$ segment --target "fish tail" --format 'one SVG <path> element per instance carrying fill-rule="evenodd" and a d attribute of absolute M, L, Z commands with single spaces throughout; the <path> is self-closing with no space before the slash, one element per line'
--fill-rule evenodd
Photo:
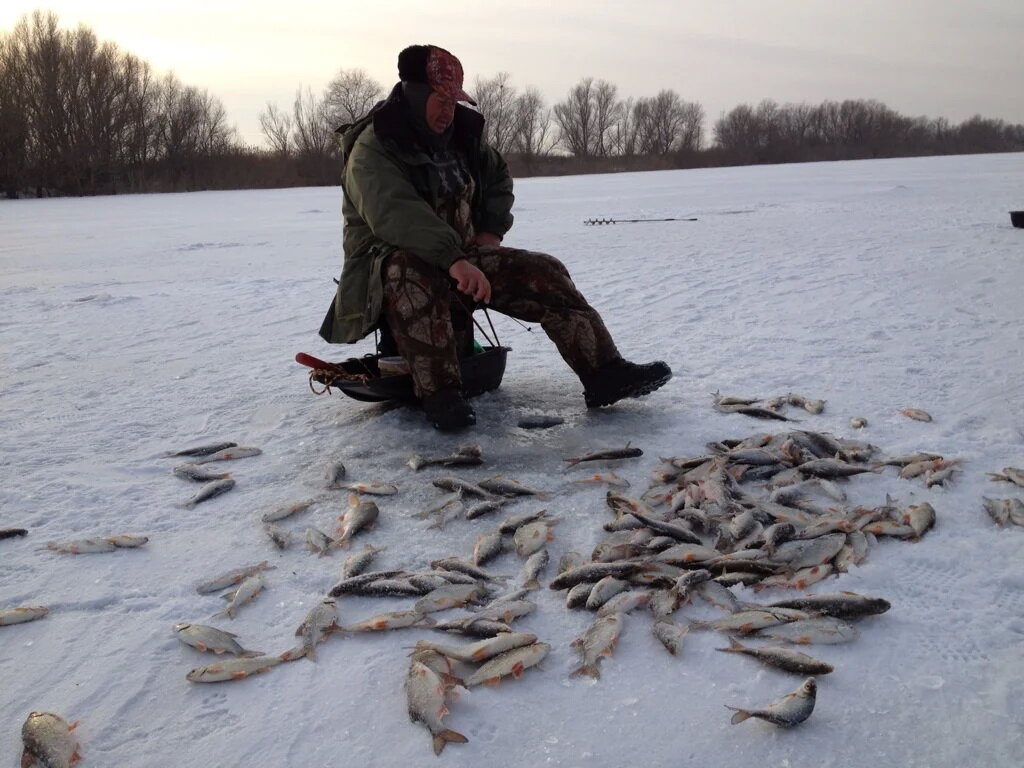
<path fill-rule="evenodd" d="M 717 648 L 716 651 L 735 653 L 741 653 L 746 650 L 744 646 L 738 642 L 735 638 L 729 637 L 730 648 Z"/>
<path fill-rule="evenodd" d="M 733 724 L 737 724 L 744 721 L 752 716 L 749 711 L 727 705 L 725 705 L 727 709 L 735 711 L 735 713 L 732 717 L 730 722 Z"/>
<path fill-rule="evenodd" d="M 587 665 L 585 664 L 573 671 L 570 675 L 571 676 L 585 675 L 594 679 L 600 679 L 600 672 L 596 665 Z"/>
<path fill-rule="evenodd" d="M 433 736 L 433 746 L 435 755 L 440 755 L 447 742 L 460 743 L 467 743 L 468 739 L 463 735 L 450 729 L 447 729 Z"/>
<path fill-rule="evenodd" d="M 463 679 L 448 673 L 442 673 L 440 676 L 442 681 L 446 687 L 451 688 L 458 686 L 463 688 L 467 687 Z"/>
<path fill-rule="evenodd" d="M 540 587 L 539 581 L 536 578 L 528 580 L 523 587 L 526 590 L 531 591 L 539 589 Z"/>

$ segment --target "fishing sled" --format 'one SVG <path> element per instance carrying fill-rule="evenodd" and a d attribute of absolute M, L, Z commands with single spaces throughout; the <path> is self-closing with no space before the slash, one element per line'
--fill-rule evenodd
<path fill-rule="evenodd" d="M 347 359 L 340 362 L 328 362 L 301 352 L 295 355 L 296 362 L 309 368 L 309 385 L 315 394 L 324 394 L 336 389 L 353 399 L 364 402 L 378 402 L 395 401 L 418 404 L 419 400 L 414 391 L 412 376 L 408 373 L 396 373 L 387 365 L 397 354 L 397 347 L 385 324 L 376 335 L 376 353 Z M 460 360 L 463 396 L 469 398 L 497 389 L 502 381 L 510 348 L 500 345 L 488 315 L 488 323 L 494 336 L 494 340 L 474 321 L 487 340 L 489 346 L 482 346 L 473 341 L 471 349 L 467 349 Z M 382 373 L 382 360 L 386 364 Z"/>

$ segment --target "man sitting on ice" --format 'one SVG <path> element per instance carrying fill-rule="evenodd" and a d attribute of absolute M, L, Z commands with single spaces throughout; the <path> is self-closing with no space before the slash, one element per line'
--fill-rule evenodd
<path fill-rule="evenodd" d="M 598 407 L 652 392 L 672 378 L 664 361 L 637 365 L 622 359 L 602 319 L 576 288 L 562 262 L 547 254 L 500 246 L 512 223 L 512 180 L 501 154 L 482 141 L 483 116 L 458 102 L 475 103 L 464 90 L 461 62 L 446 50 L 427 44 L 404 49 L 398 57 L 399 83 L 364 119 L 342 129 L 344 245 L 345 261 L 335 300 L 320 333 L 332 343 L 357 342 L 385 322 L 410 370 L 416 392 L 432 425 L 441 430 L 456 430 L 475 423 L 475 412 L 462 396 L 459 358 L 472 353 L 472 311 L 480 301 L 497 311 L 525 321 L 539 323 L 582 383 L 587 407 Z"/>

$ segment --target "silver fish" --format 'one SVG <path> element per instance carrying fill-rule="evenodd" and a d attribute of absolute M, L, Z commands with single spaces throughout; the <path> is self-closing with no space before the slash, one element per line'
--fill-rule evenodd
<path fill-rule="evenodd" d="M 395 579 L 381 579 L 363 584 L 350 590 L 350 594 L 378 597 L 395 597 L 414 596 L 419 597 L 429 593 L 429 587 L 416 586 L 407 578 L 397 578 Z"/>
<path fill-rule="evenodd" d="M 801 652 L 779 647 L 750 647 L 742 645 L 735 638 L 729 637 L 730 647 L 715 649 L 722 652 L 744 654 L 756 659 L 768 665 L 793 673 L 807 675 L 822 675 L 833 672 L 835 667 Z"/>
<path fill-rule="evenodd" d="M 920 538 L 935 525 L 936 519 L 936 513 L 934 508 L 927 502 L 922 503 L 910 506 L 902 516 L 901 521 L 911 527 L 914 531 L 916 538 Z"/>
<path fill-rule="evenodd" d="M 572 587 L 568 592 L 566 598 L 566 607 L 571 610 L 585 607 L 587 601 L 595 583 L 587 582 L 582 582 Z"/>
<path fill-rule="evenodd" d="M 545 509 L 534 513 L 516 516 L 511 516 L 505 519 L 500 525 L 498 530 L 504 534 L 514 534 L 518 529 L 527 524 L 543 519 L 547 519 L 547 513 Z"/>
<path fill-rule="evenodd" d="M 411 662 L 419 662 L 436 673 L 448 689 L 458 686 L 465 687 L 464 681 L 454 675 L 451 660 L 436 651 L 426 648 L 417 648 L 410 654 Z"/>
<path fill-rule="evenodd" d="M 608 576 L 603 578 L 595 584 L 588 598 L 586 605 L 586 609 L 595 611 L 605 604 L 608 600 L 622 592 L 629 587 L 629 583 L 611 576 Z"/>
<path fill-rule="evenodd" d="M 756 398 L 732 396 L 723 396 L 716 390 L 712 395 L 715 405 L 727 406 L 740 405 L 752 405 L 756 403 L 761 402 L 762 398 L 756 397 Z"/>
<path fill-rule="evenodd" d="M 740 610 L 740 606 L 739 602 L 729 588 L 717 581 L 711 580 L 701 582 L 693 589 L 704 600 L 714 606 L 730 612 L 735 612 Z"/>
<path fill-rule="evenodd" d="M 551 522 L 547 520 L 538 520 L 520 527 L 516 530 L 513 538 L 516 551 L 520 557 L 528 557 L 546 546 L 546 544 L 554 539 Z"/>
<path fill-rule="evenodd" d="M 537 636 L 529 633 L 503 633 L 490 638 L 484 639 L 472 644 L 460 647 L 437 644 L 430 641 L 419 641 L 416 645 L 416 649 L 429 649 L 434 650 L 451 659 L 468 663 L 478 663 L 483 662 L 509 650 L 537 643 Z"/>
<path fill-rule="evenodd" d="M 357 494 L 387 496 L 397 494 L 399 490 L 396 484 L 380 483 L 351 482 L 336 484 L 335 488 L 340 489 L 349 490 Z"/>
<path fill-rule="evenodd" d="M 177 451 L 164 453 L 165 457 L 179 457 L 206 456 L 238 446 L 236 442 L 220 442 L 218 443 L 197 446 Z"/>
<path fill-rule="evenodd" d="M 405 683 L 408 711 L 411 721 L 421 723 L 431 732 L 434 754 L 439 756 L 447 743 L 465 743 L 469 740 L 464 735 L 445 727 L 442 721 L 448 710 L 445 704 L 446 688 L 444 682 L 432 669 L 417 661 L 412 661 Z"/>
<path fill-rule="evenodd" d="M 870 597 L 850 592 L 843 592 L 835 594 L 818 594 L 784 600 L 772 603 L 770 607 L 778 607 L 798 609 L 842 619 L 857 618 L 885 613 L 891 606 L 889 602 L 881 598 Z"/>
<path fill-rule="evenodd" d="M 479 444 L 468 444 L 458 447 L 453 455 L 429 458 L 418 454 L 411 456 L 407 463 L 415 472 L 423 468 L 436 465 L 445 466 L 475 466 L 484 463 L 481 450 Z"/>
<path fill-rule="evenodd" d="M 946 483 L 958 469 L 956 466 L 951 465 L 938 469 L 929 471 L 925 476 L 926 487 L 930 488 L 936 485 L 941 485 L 945 486 Z"/>
<path fill-rule="evenodd" d="M 911 419 L 924 422 L 932 422 L 933 420 L 930 414 L 922 410 L 914 408 L 906 408 L 899 411 L 901 414 Z"/>
<path fill-rule="evenodd" d="M 102 538 L 91 538 L 61 542 L 50 542 L 42 548 L 62 554 L 87 554 L 111 552 L 117 549 L 116 545 L 112 542 Z"/>
<path fill-rule="evenodd" d="M 347 627 L 345 627 L 345 631 L 355 632 L 374 631 L 385 631 L 416 626 L 430 626 L 434 623 L 432 619 L 415 610 L 403 610 L 405 611 L 392 612 L 374 616 Z"/>
<path fill-rule="evenodd" d="M 1003 467 L 1002 474 L 996 473 L 988 473 L 988 477 L 993 481 L 997 481 L 1010 482 L 1020 487 L 1024 487 L 1024 469 L 1013 467 Z"/>
<path fill-rule="evenodd" d="M 507 624 L 515 619 L 532 613 L 536 608 L 536 604 L 527 600 L 512 600 L 488 605 L 471 616 L 471 620 L 493 621 L 500 621 Z"/>
<path fill-rule="evenodd" d="M 261 521 L 265 523 L 278 522 L 295 514 L 305 511 L 314 504 L 317 503 L 317 499 L 309 499 L 289 505 L 286 505 L 264 513 L 261 517 Z"/>
<path fill-rule="evenodd" d="M 565 419 L 561 417 L 541 414 L 523 415 L 517 423 L 517 426 L 524 429 L 545 429 L 560 425 L 564 423 Z"/>
<path fill-rule="evenodd" d="M 624 488 L 630 487 L 629 481 L 613 472 L 599 474 L 595 474 L 587 477 L 574 480 L 575 483 L 591 483 L 606 484 L 613 487 Z"/>
<path fill-rule="evenodd" d="M 233 478 L 229 477 L 204 485 L 195 496 L 181 506 L 187 509 L 191 509 L 203 502 L 226 493 L 235 487 L 236 483 Z"/>
<path fill-rule="evenodd" d="M 534 590 L 540 588 L 539 577 L 546 568 L 549 562 L 549 555 L 548 550 L 544 548 L 530 555 L 523 567 L 522 575 L 523 585 L 526 590 Z"/>
<path fill-rule="evenodd" d="M 465 574 L 476 580 L 492 582 L 499 581 L 507 581 L 507 577 L 497 576 L 479 567 L 455 557 L 448 557 L 430 561 L 431 568 L 456 572 Z"/>
<path fill-rule="evenodd" d="M 349 556 L 343 563 L 342 574 L 342 579 L 346 579 L 363 573 L 377 554 L 387 548 L 376 548 L 371 545 L 367 545 L 362 551 Z"/>
<path fill-rule="evenodd" d="M 910 464 L 921 462 L 941 460 L 943 455 L 927 452 L 918 452 L 916 453 L 900 455 L 888 459 L 880 463 L 884 466 L 895 466 L 904 467 Z"/>
<path fill-rule="evenodd" d="M 197 683 L 209 683 L 236 680 L 264 672 L 288 660 L 286 656 L 265 656 L 249 658 L 237 658 L 220 661 L 214 664 L 196 668 L 190 671 L 186 676 L 187 680 Z"/>
<path fill-rule="evenodd" d="M 747 634 L 763 629 L 773 627 L 795 621 L 809 619 L 810 614 L 792 609 L 773 609 L 765 607 L 741 611 L 713 621 L 691 621 L 690 626 L 694 628 L 712 628 L 720 631 Z"/>
<path fill-rule="evenodd" d="M 628 591 L 615 595 L 602 604 L 597 612 L 599 618 L 615 613 L 627 614 L 637 609 L 641 609 L 647 606 L 652 595 L 648 592 Z"/>
<path fill-rule="evenodd" d="M 619 578 L 625 578 L 643 569 L 644 565 L 634 562 L 619 562 L 615 563 L 587 563 L 558 575 L 549 583 L 549 588 L 555 590 L 570 588 L 582 582 L 596 582 L 607 576 L 615 576 Z"/>
<path fill-rule="evenodd" d="M 319 556 L 324 556 L 330 551 L 332 542 L 331 538 L 322 531 L 314 527 L 307 527 L 305 534 L 307 546 L 311 551 L 318 553 Z"/>
<path fill-rule="evenodd" d="M 438 488 L 452 492 L 460 492 L 466 495 L 474 496 L 486 499 L 492 499 L 491 493 L 490 493 L 479 485 L 452 475 L 443 477 L 432 480 L 432 485 Z"/>
<path fill-rule="evenodd" d="M 337 603 L 334 598 L 326 597 L 313 607 L 295 632 L 295 636 L 302 638 L 302 645 L 297 649 L 294 658 L 302 656 L 313 661 L 316 660 L 316 645 L 322 642 L 331 633 L 339 630 Z"/>
<path fill-rule="evenodd" d="M 194 482 L 207 482 L 224 479 L 230 477 L 230 473 L 220 473 L 214 472 L 192 463 L 187 463 L 174 467 L 173 474 L 177 477 Z"/>
<path fill-rule="evenodd" d="M 834 567 L 829 562 L 825 564 L 801 568 L 791 575 L 779 574 L 765 579 L 753 586 L 755 593 L 771 587 L 803 589 L 826 578 L 833 573 Z"/>
<path fill-rule="evenodd" d="M 983 497 L 983 504 L 987 512 L 994 522 L 1001 526 L 1005 525 L 1010 521 L 1009 508 L 1009 499 L 992 499 L 987 497 Z"/>
<path fill-rule="evenodd" d="M 586 562 L 580 553 L 575 551 L 567 551 L 559 558 L 558 571 L 559 575 L 567 571 L 580 566 Z"/>
<path fill-rule="evenodd" d="M 114 535 L 116 536 L 105 537 L 105 540 L 113 544 L 118 548 L 137 548 L 145 545 L 149 540 L 148 536 L 130 535 Z"/>
<path fill-rule="evenodd" d="M 379 509 L 374 502 L 361 502 L 355 493 L 350 498 L 350 506 L 339 520 L 337 535 L 330 545 L 333 548 L 337 547 L 348 548 L 351 538 L 360 531 L 373 526 L 379 516 Z"/>
<path fill-rule="evenodd" d="M 339 461 L 335 461 L 328 465 L 325 471 L 326 488 L 331 489 L 336 489 L 340 487 L 339 484 L 346 478 L 347 470 L 343 462 Z"/>
<path fill-rule="evenodd" d="M 620 614 L 616 613 L 595 620 L 582 636 L 578 638 L 572 643 L 571 647 L 580 651 L 582 658 L 582 665 L 572 672 L 570 676 L 585 675 L 596 679 L 600 679 L 600 672 L 597 666 L 598 660 L 605 656 L 610 656 L 614 649 L 622 628 L 623 620 Z"/>
<path fill-rule="evenodd" d="M 450 585 L 432 591 L 415 602 L 414 609 L 422 614 L 430 613 L 481 602 L 485 594 L 485 590 L 481 586 L 475 585 Z"/>
<path fill-rule="evenodd" d="M 523 485 L 516 480 L 498 475 L 483 481 L 478 485 L 486 491 L 501 496 L 536 496 L 540 498 L 544 498 L 548 495 L 546 492 L 532 489 Z"/>
<path fill-rule="evenodd" d="M 219 615 L 225 615 L 230 618 L 234 618 L 239 607 L 253 601 L 260 593 L 264 586 L 264 578 L 261 570 L 241 582 L 236 590 L 223 596 L 228 601 L 228 605 Z"/>
<path fill-rule="evenodd" d="M 822 564 L 831 560 L 839 551 L 846 542 L 846 533 L 832 533 L 808 540 L 801 539 L 785 542 L 777 546 L 771 557 L 773 561 L 786 564 L 793 569 L 799 569 Z"/>
<path fill-rule="evenodd" d="M 638 448 L 631 447 L 631 443 L 627 443 L 624 448 L 603 450 L 591 452 L 579 457 L 563 459 L 568 463 L 569 468 L 574 467 L 582 463 L 613 461 L 639 457 L 643 455 L 643 451 Z"/>
<path fill-rule="evenodd" d="M 536 643 L 507 651 L 489 660 L 474 672 L 466 681 L 466 685 L 470 687 L 483 683 L 497 684 L 501 678 L 510 675 L 516 679 L 522 676 L 524 670 L 537 665 L 547 656 L 550 650 L 550 645 L 543 643 Z"/>
<path fill-rule="evenodd" d="M 21 761 L 22 768 L 31 768 L 36 765 L 46 768 L 69 768 L 77 763 L 80 759 L 78 742 L 72 734 L 78 723 L 68 724 L 61 716 L 48 712 L 31 712 L 22 727 L 23 754 Z"/>
<path fill-rule="evenodd" d="M 498 621 L 477 619 L 472 616 L 435 624 L 434 629 L 451 633 L 455 633 L 473 637 L 484 638 L 493 637 L 503 633 L 512 633 L 512 629 L 507 623 Z"/>
<path fill-rule="evenodd" d="M 496 531 L 479 535 L 474 546 L 473 557 L 473 563 L 478 566 L 483 565 L 502 554 L 506 549 L 503 535 L 499 532 Z"/>
<path fill-rule="evenodd" d="M 236 442 L 216 442 L 206 445 L 199 445 L 178 451 L 169 451 L 163 456 L 167 457 L 190 456 L 208 456 L 211 454 L 215 454 L 219 451 L 224 451 L 239 444 Z"/>
<path fill-rule="evenodd" d="M 466 519 L 475 519 L 495 511 L 505 505 L 511 503 L 512 499 L 505 498 L 499 499 L 491 499 L 480 501 L 467 509 L 465 515 Z"/>
<path fill-rule="evenodd" d="M 246 650 L 237 642 L 235 634 L 209 626 L 181 622 L 172 627 L 176 637 L 183 643 L 203 652 L 210 651 L 216 654 L 229 653 L 239 657 L 254 657 L 264 655 L 259 651 Z"/>
<path fill-rule="evenodd" d="M 28 622 L 40 619 L 49 614 L 49 608 L 42 606 L 21 606 L 16 608 L 0 609 L 0 626 L 5 626 Z"/>
<path fill-rule="evenodd" d="M 290 545 L 291 537 L 291 533 L 274 523 L 264 523 L 263 527 L 266 534 L 277 547 L 282 550 L 286 549 Z"/>
<path fill-rule="evenodd" d="M 744 709 L 726 705 L 726 708 L 737 712 L 731 719 L 732 724 L 737 724 L 751 717 L 759 718 L 781 727 L 791 727 L 803 722 L 810 717 L 815 705 L 816 697 L 816 683 L 814 678 L 808 678 L 797 690 L 785 696 L 781 699 L 761 709 Z"/>
<path fill-rule="evenodd" d="M 665 618 L 661 618 L 654 622 L 652 629 L 655 636 L 671 655 L 677 655 L 679 651 L 682 640 L 689 631 L 689 627 L 681 627 Z"/>
<path fill-rule="evenodd" d="M 254 565 L 240 567 L 196 585 L 196 591 L 200 594 L 204 594 L 216 592 L 241 582 L 247 578 L 261 571 L 275 568 L 266 560 Z"/>
<path fill-rule="evenodd" d="M 418 519 L 424 519 L 430 517 L 436 518 L 430 527 L 443 528 L 445 524 L 463 509 L 462 498 L 463 493 L 460 489 L 455 491 L 436 500 L 424 509 L 413 513 L 412 516 Z"/>
<path fill-rule="evenodd" d="M 851 625 L 839 619 L 828 617 L 819 617 L 795 621 L 757 631 L 757 637 L 766 637 L 785 641 L 797 644 L 838 644 L 852 641 L 857 635 L 856 629 Z M 791 610 L 789 609 L 769 609 L 773 610 Z"/>
<path fill-rule="evenodd" d="M 881 469 L 850 464 L 836 459 L 818 459 L 801 464 L 797 469 L 804 474 L 828 479 L 852 476 L 865 473 L 877 472 Z"/>
<path fill-rule="evenodd" d="M 753 405 L 730 405 L 720 404 L 715 406 L 714 410 L 724 413 L 736 413 L 757 418 L 786 421 L 797 421 L 770 409 Z"/>
<path fill-rule="evenodd" d="M 253 447 L 232 447 L 193 459 L 192 463 L 197 464 L 203 464 L 218 461 L 234 460 L 244 458 L 253 457 L 262 454 L 261 449 Z"/>

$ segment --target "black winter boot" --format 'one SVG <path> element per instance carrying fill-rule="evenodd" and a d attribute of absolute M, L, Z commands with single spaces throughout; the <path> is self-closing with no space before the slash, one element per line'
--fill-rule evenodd
<path fill-rule="evenodd" d="M 476 420 L 475 413 L 471 405 L 466 401 L 458 390 L 452 389 L 446 389 L 424 397 L 422 402 L 427 418 L 435 428 L 441 431 L 456 431 L 475 424 Z"/>
<path fill-rule="evenodd" d="M 671 379 L 672 373 L 668 365 L 661 361 L 644 364 L 637 364 L 621 359 L 606 365 L 595 373 L 583 379 L 585 401 L 588 408 L 607 406 L 627 397 L 634 398 L 649 394 L 662 386 Z"/>

